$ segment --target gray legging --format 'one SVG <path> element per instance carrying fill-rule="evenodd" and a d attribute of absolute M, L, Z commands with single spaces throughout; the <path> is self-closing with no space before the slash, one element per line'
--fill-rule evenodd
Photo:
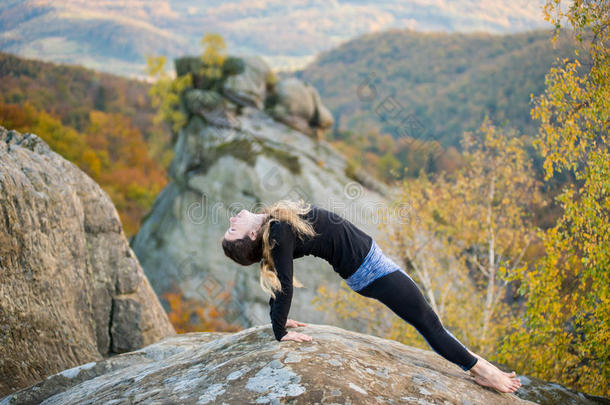
<path fill-rule="evenodd" d="M 415 327 L 433 349 L 444 358 L 456 364 L 466 371 L 474 366 L 477 360 L 456 337 L 443 326 L 439 318 L 426 300 L 420 289 L 407 273 L 401 270 L 397 270 L 377 278 L 364 287 L 356 292 L 366 297 L 377 299 L 389 308 L 400 317 Z"/>

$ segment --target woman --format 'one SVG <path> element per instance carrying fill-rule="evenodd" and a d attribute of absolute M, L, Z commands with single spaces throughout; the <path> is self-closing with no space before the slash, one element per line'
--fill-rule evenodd
<path fill-rule="evenodd" d="M 222 238 L 222 246 L 226 255 L 237 263 L 247 266 L 260 261 L 260 286 L 271 295 L 269 302 L 273 332 L 277 341 L 311 341 L 311 336 L 293 331 L 288 332 L 286 328 L 307 325 L 287 318 L 292 300 L 293 286 L 302 287 L 293 274 L 293 259 L 311 255 L 327 260 L 352 289 L 362 296 L 379 300 L 404 320 L 413 325 L 437 353 L 472 374 L 477 383 L 493 388 L 500 392 L 514 392 L 522 385 L 515 372 L 505 373 L 484 359 L 470 351 L 444 327 L 418 287 L 406 272 L 385 255 L 372 238 L 349 221 L 334 213 L 314 205 L 282 200 L 255 213 L 243 209 L 234 217 L 230 217 L 230 226 Z"/>

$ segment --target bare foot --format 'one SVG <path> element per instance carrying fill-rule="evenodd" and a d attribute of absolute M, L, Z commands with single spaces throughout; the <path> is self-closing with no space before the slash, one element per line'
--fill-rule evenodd
<path fill-rule="evenodd" d="M 507 373 L 502 371 L 481 357 L 471 352 L 478 360 L 476 364 L 469 370 L 478 384 L 492 388 L 501 393 L 508 393 L 517 391 L 521 385 L 520 379 L 516 377 L 516 372 Z"/>
<path fill-rule="evenodd" d="M 510 377 L 515 377 L 517 372 L 513 371 L 509 373 L 503 371 L 499 369 L 498 369 L 500 372 Z M 482 360 L 486 360 L 482 358 L 482 357 L 475 353 L 469 350 L 469 352 L 474 356 L 478 358 L 476 359 Z"/>

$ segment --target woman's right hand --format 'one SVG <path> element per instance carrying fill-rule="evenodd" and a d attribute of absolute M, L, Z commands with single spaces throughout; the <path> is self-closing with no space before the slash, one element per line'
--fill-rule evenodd
<path fill-rule="evenodd" d="M 307 341 L 311 341 L 312 339 L 311 337 L 305 334 L 293 331 L 289 331 L 288 333 L 281 338 L 281 341 L 287 341 L 291 340 L 299 342 Z"/>

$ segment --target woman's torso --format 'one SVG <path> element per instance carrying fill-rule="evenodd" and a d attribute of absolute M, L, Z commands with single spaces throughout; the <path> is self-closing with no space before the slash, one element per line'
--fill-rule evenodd
<path fill-rule="evenodd" d="M 314 230 L 319 234 L 314 237 L 306 236 L 302 240 L 296 236 L 293 258 L 299 258 L 309 254 L 327 260 L 342 278 L 346 279 L 356 271 L 367 255 L 372 245 L 373 238 L 346 219 L 333 212 L 312 204 L 309 212 L 300 216 L 312 223 Z"/>

